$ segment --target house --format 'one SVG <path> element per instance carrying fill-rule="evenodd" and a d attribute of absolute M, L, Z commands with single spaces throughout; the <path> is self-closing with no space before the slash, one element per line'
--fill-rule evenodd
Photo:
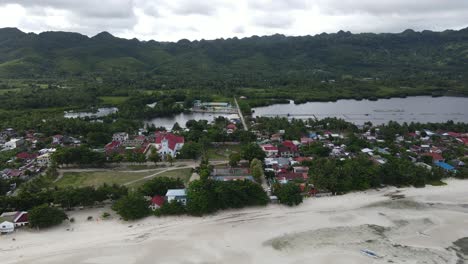
<path fill-rule="evenodd" d="M 123 142 L 129 139 L 129 134 L 124 132 L 120 132 L 118 133 L 114 133 L 112 137 L 113 142 L 114 141 Z"/>
<path fill-rule="evenodd" d="M 165 200 L 163 196 L 161 196 L 157 195 L 153 197 L 150 202 L 149 208 L 154 211 L 155 210 L 161 207 L 165 202 Z"/>
<path fill-rule="evenodd" d="M 282 135 L 278 133 L 271 135 L 270 140 L 272 141 L 281 142 L 282 138 Z"/>
<path fill-rule="evenodd" d="M 37 154 L 34 154 L 26 152 L 21 152 L 16 155 L 16 159 L 27 161 L 29 161 L 34 160 L 37 156 Z"/>
<path fill-rule="evenodd" d="M 301 166 L 299 167 L 293 167 L 293 172 L 296 173 L 308 173 L 309 171 L 309 167 Z"/>
<path fill-rule="evenodd" d="M 186 205 L 187 201 L 187 198 L 186 189 L 169 189 L 166 194 L 167 200 L 169 202 L 176 201 L 184 205 Z"/>
<path fill-rule="evenodd" d="M 282 157 L 294 157 L 298 156 L 298 149 L 296 145 L 291 141 L 287 140 L 288 141 L 284 141 L 280 147 L 278 149 L 278 154 Z"/>
<path fill-rule="evenodd" d="M 8 221 L 3 221 L 0 225 L 0 233 L 4 234 L 7 233 L 12 233 L 14 230 L 14 224 Z"/>
<path fill-rule="evenodd" d="M 23 176 L 23 172 L 21 170 L 15 169 L 6 169 L 1 172 L 1 174 L 2 178 L 7 179 L 19 178 L 19 177 Z"/>
<path fill-rule="evenodd" d="M 156 132 L 155 137 L 155 142 L 156 150 L 157 148 L 159 154 L 163 157 L 170 155 L 174 158 L 177 154 L 182 148 L 184 144 L 184 137 L 175 135 L 171 133 L 163 132 Z"/>
<path fill-rule="evenodd" d="M 7 149 L 11 149 L 9 150 L 15 149 L 23 145 L 24 141 L 23 139 L 19 138 L 12 138 L 14 139 L 10 139 L 10 141 L 6 142 L 4 146 Z"/>
<path fill-rule="evenodd" d="M 301 137 L 300 142 L 300 144 L 304 145 L 308 145 L 314 142 L 314 139 L 307 137 Z"/>
<path fill-rule="evenodd" d="M 4 213 L 0 215 L 0 219 L 3 221 L 5 221 L 10 222 L 14 224 L 14 227 L 19 227 L 27 225 L 29 223 L 28 218 L 28 213 L 25 211 L 16 211 L 12 212 L 4 212 Z"/>
<path fill-rule="evenodd" d="M 434 164 L 440 162 L 445 162 L 445 160 L 442 156 L 441 154 L 437 153 L 424 153 L 423 156 L 428 156 L 432 157 L 432 160 Z"/>
<path fill-rule="evenodd" d="M 36 161 L 38 165 L 43 166 L 48 166 L 50 164 L 51 160 L 51 153 L 47 153 L 43 154 L 37 157 Z"/>
<path fill-rule="evenodd" d="M 63 140 L 64 136 L 63 138 L 63 135 L 58 134 L 53 136 L 52 137 L 52 144 L 61 144 Z"/>
<path fill-rule="evenodd" d="M 273 157 L 277 155 L 278 155 L 278 147 L 275 146 L 271 144 L 265 144 L 260 146 L 265 153 L 267 157 Z"/>
<path fill-rule="evenodd" d="M 297 180 L 307 180 L 308 178 L 308 177 L 307 173 L 303 173 L 285 172 L 279 172 L 276 176 L 277 180 L 284 183 L 285 182 Z"/>
<path fill-rule="evenodd" d="M 232 124 L 228 124 L 226 127 L 226 130 L 227 134 L 231 134 L 235 132 L 237 129 L 236 125 L 231 123 Z"/>

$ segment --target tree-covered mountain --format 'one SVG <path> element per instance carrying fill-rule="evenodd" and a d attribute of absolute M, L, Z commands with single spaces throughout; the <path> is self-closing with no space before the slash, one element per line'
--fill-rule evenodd
<path fill-rule="evenodd" d="M 468 28 L 457 31 L 449 30 L 442 32 L 423 31 L 419 32 L 408 30 L 398 34 L 374 34 L 370 33 L 354 34 L 341 31 L 334 34 L 322 34 L 314 36 L 290 37 L 279 35 L 272 36 L 193 41 L 181 40 L 175 43 L 121 39 L 104 32 L 90 38 L 81 34 L 64 32 L 25 33 L 15 28 L 2 28 L 0 32 L 0 78 L 10 79 L 21 78 L 31 79 L 36 78 L 64 79 L 71 78 L 101 78 L 106 80 L 125 79 L 143 82 L 156 87 L 174 87 L 178 88 L 219 85 L 233 87 L 259 87 L 306 86 L 329 80 L 360 79 L 368 78 L 391 81 L 400 86 L 421 84 L 434 86 L 443 89 L 454 86 L 465 92 L 468 81 Z"/>

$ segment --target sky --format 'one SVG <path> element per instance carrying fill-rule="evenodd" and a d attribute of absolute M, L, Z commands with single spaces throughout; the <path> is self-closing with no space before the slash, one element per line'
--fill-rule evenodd
<path fill-rule="evenodd" d="M 141 40 L 174 41 L 185 39 L 193 40 L 270 35 L 278 33 L 289 36 L 312 35 L 323 33 L 332 33 L 342 30 L 355 33 L 368 32 L 400 32 L 410 28 L 418 31 L 427 30 L 441 31 L 447 29 L 459 29 L 468 27 L 468 0 L 203 0 L 15 0 L 0 0 L 0 27 L 16 27 L 25 32 L 62 31 L 78 32 L 90 36 L 105 31 L 122 38 L 137 38 Z"/>

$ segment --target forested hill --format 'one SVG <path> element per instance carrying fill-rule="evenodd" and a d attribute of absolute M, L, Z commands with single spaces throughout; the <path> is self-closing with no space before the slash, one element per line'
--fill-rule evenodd
<path fill-rule="evenodd" d="M 2 28 L 0 32 L 0 78 L 48 78 L 57 79 L 98 77 L 103 78 L 123 78 L 139 80 L 150 80 L 155 85 L 186 87 L 222 83 L 226 85 L 241 87 L 281 86 L 294 85 L 299 86 L 314 82 L 348 78 L 354 79 L 375 78 L 382 80 L 391 80 L 400 84 L 407 82 L 436 83 L 439 87 L 454 85 L 466 87 L 468 82 L 468 28 L 457 31 L 449 30 L 442 32 L 423 31 L 419 32 L 408 30 L 398 34 L 353 34 L 341 31 L 334 34 L 322 34 L 314 36 L 288 37 L 281 35 L 196 41 L 181 40 L 175 43 L 121 39 L 104 32 L 90 38 L 81 34 L 64 32 L 25 33 L 15 28 Z"/>

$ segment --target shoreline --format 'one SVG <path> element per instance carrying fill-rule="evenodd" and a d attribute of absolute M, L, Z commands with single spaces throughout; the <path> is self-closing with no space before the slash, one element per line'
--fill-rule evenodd
<path fill-rule="evenodd" d="M 0 247 L 3 256 L 2 263 L 97 263 L 101 264 L 138 263 L 154 263 L 155 258 L 162 263 L 295 263 L 301 262 L 328 263 L 385 263 L 390 260 L 399 263 L 408 257 L 407 263 L 423 263 L 428 257 L 438 259 L 438 263 L 455 263 L 458 259 L 456 251 L 451 249 L 456 241 L 463 246 L 463 238 L 468 237 L 468 208 L 467 181 L 449 179 L 446 186 L 420 188 L 389 188 L 352 193 L 340 196 L 306 199 L 303 205 L 293 208 L 270 204 L 266 207 L 223 211 L 203 217 L 150 217 L 134 222 L 119 221 L 112 211 L 112 220 L 95 219 L 105 211 L 111 212 L 109 208 L 75 211 L 68 214 L 76 220 L 48 230 L 35 231 L 21 230 L 15 234 L 0 236 Z M 360 253 L 361 248 L 375 251 L 381 258 L 375 259 Z M 398 190 L 406 197 L 402 199 L 392 199 L 391 194 Z M 94 217 L 92 222 L 85 220 L 90 214 Z"/>

